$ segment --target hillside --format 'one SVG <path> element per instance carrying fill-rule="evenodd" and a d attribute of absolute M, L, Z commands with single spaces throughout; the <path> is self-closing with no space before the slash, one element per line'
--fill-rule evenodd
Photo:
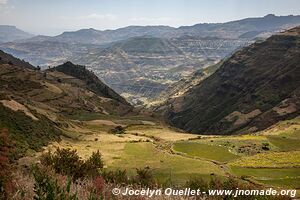
<path fill-rule="evenodd" d="M 165 110 L 167 106 L 168 107 L 170 102 L 173 99 L 181 96 L 196 85 L 200 84 L 203 80 L 212 74 L 222 65 L 223 61 L 220 62 L 198 70 L 190 76 L 188 78 L 182 79 L 179 81 L 172 84 L 167 88 L 161 92 L 159 96 L 150 101 L 149 104 L 146 106 L 155 112 L 159 112 Z"/>
<path fill-rule="evenodd" d="M 251 132 L 267 128 L 279 121 L 295 117 L 300 114 L 300 103 L 299 99 L 300 91 L 300 44 L 300 26 L 283 33 L 275 35 L 263 42 L 256 43 L 237 52 L 222 64 L 220 68 L 212 75 L 197 85 L 191 88 L 185 93 L 179 97 L 172 99 L 168 108 L 166 116 L 172 125 L 193 133 L 214 134 L 226 134 Z"/>
<path fill-rule="evenodd" d="M 114 91 L 98 79 L 98 77 L 92 72 L 88 70 L 87 70 L 85 66 L 75 65 L 71 62 L 67 62 L 63 64 L 53 68 L 47 71 L 49 71 L 53 72 L 57 71 L 76 78 L 84 82 L 86 86 L 86 89 L 91 91 L 95 93 L 96 95 L 112 99 L 130 107 L 130 106 L 126 100 L 119 95 Z"/>
<path fill-rule="evenodd" d="M 6 64 L 15 65 L 21 67 L 28 68 L 26 69 L 31 69 L 33 70 L 37 68 L 35 67 L 29 63 L 14 57 L 11 55 L 4 52 L 0 50 L 0 64 Z"/>
<path fill-rule="evenodd" d="M 182 54 L 182 52 L 174 45 L 169 41 L 165 39 L 158 38 L 152 37 L 135 37 L 122 42 L 119 42 L 111 46 L 112 49 L 118 48 L 121 49 L 126 52 L 131 53 L 146 53 L 167 54 Z"/>
<path fill-rule="evenodd" d="M 0 64 L 0 129 L 4 128 L 8 129 L 11 137 L 16 143 L 17 151 L 17 155 L 23 155 L 29 150 L 38 150 L 50 141 L 59 140 L 64 133 L 66 128 L 80 129 L 80 124 L 72 120 L 84 116 L 119 116 L 131 113 L 132 108 L 125 100 L 104 84 L 94 75 L 83 67 L 67 63 L 54 69 L 46 71 L 41 71 L 28 67 L 29 64 L 15 58 L 1 51 L 1 56 L 5 54 L 5 59 L 9 58 L 13 61 L 8 63 L 2 62 Z M 64 70 L 66 66 L 69 70 Z M 63 74 L 61 71 L 67 71 Z"/>
<path fill-rule="evenodd" d="M 23 31 L 19 29 L 14 26 L 2 25 L 0 25 L 0 43 L 9 42 L 17 40 L 27 39 L 33 37 L 33 35 Z"/>

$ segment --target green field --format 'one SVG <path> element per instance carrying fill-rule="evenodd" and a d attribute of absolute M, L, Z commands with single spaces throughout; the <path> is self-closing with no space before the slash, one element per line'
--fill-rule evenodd
<path fill-rule="evenodd" d="M 259 182 L 267 185 L 272 186 L 283 187 L 289 189 L 291 188 L 300 189 L 300 179 L 299 177 L 297 178 L 289 178 L 275 179 L 263 180 L 259 180 Z"/>
<path fill-rule="evenodd" d="M 184 153 L 190 156 L 193 156 L 221 162 L 225 162 L 233 160 L 238 158 L 240 157 L 232 153 L 226 148 L 222 146 L 217 146 L 213 145 L 203 144 L 195 142 L 179 142 L 174 144 L 173 148 L 175 151 Z"/>
<path fill-rule="evenodd" d="M 298 150 L 300 149 L 300 139 L 286 138 L 288 137 L 282 136 L 267 136 L 268 140 L 274 145 L 278 147 L 281 151 L 285 151 Z M 300 133 L 299 134 L 300 136 Z"/>
<path fill-rule="evenodd" d="M 164 152 L 158 149 L 151 143 L 127 143 L 125 147 L 124 151 L 120 158 L 114 162 L 108 167 L 113 168 L 119 168 L 126 169 L 128 172 L 133 174 L 136 168 L 150 167 L 158 180 L 162 183 L 170 180 L 176 183 L 183 183 L 191 177 L 198 176 L 207 179 L 212 173 L 216 175 L 223 176 L 225 175 L 223 170 L 217 165 L 211 162 L 187 158 L 177 155 L 172 155 Z"/>
<path fill-rule="evenodd" d="M 238 176 L 244 176 L 253 178 L 255 181 L 269 185 L 272 185 L 281 187 L 300 188 L 300 168 L 276 168 L 278 169 L 272 168 L 250 168 L 236 167 L 232 167 L 231 169 L 233 174 L 237 175 Z"/>
<path fill-rule="evenodd" d="M 253 156 L 245 157 L 242 158 L 238 160 L 231 162 L 230 165 L 231 166 L 247 167 L 252 168 L 277 168 L 296 167 L 300 167 L 300 151 L 293 151 L 289 152 L 273 152 L 257 154 Z"/>

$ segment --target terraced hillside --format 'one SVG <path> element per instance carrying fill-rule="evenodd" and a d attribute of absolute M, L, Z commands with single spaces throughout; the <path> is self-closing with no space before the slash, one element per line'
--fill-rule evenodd
<path fill-rule="evenodd" d="M 12 137 L 17 143 L 18 149 L 22 155 L 28 150 L 37 150 L 52 140 L 59 140 L 59 136 L 63 134 L 63 128 L 73 126 L 69 120 L 71 116 L 81 113 L 92 113 L 95 115 L 124 115 L 132 112 L 132 107 L 121 97 L 115 93 L 110 88 L 106 86 L 97 78 L 87 80 L 74 77 L 55 70 L 42 72 L 32 66 L 1 51 L 0 76 L 0 128 L 8 128 Z M 82 75 L 91 73 L 81 66 L 81 71 Z M 69 69 L 73 68 L 69 64 Z"/>

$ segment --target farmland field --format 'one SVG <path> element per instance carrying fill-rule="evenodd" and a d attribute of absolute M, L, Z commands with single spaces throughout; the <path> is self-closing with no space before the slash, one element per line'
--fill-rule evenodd
<path fill-rule="evenodd" d="M 194 142 L 178 142 L 173 147 L 175 151 L 182 152 L 188 155 L 207 159 L 223 162 L 229 161 L 237 158 L 240 157 L 230 152 L 227 148 L 220 146 L 210 145 L 206 144 L 202 144 Z"/>

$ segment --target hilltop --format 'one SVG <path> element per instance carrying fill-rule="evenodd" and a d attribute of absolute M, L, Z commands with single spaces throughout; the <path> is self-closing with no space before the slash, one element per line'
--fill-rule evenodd
<path fill-rule="evenodd" d="M 85 84 L 86 89 L 91 91 L 95 93 L 96 95 L 112 99 L 130 107 L 129 103 L 123 98 L 113 90 L 106 85 L 101 81 L 99 79 L 93 72 L 88 70 L 85 66 L 77 65 L 74 64 L 70 62 L 66 62 L 66 63 L 50 69 L 47 71 L 53 72 L 57 71 L 76 78 L 84 82 Z"/>

